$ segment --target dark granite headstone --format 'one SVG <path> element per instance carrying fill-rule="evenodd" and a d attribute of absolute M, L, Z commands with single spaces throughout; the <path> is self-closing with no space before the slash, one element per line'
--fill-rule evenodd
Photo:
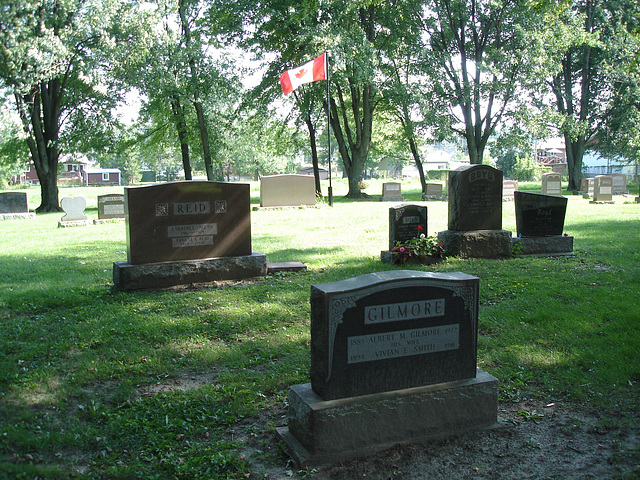
<path fill-rule="evenodd" d="M 311 384 L 314 391 L 326 400 L 370 394 L 458 380 L 476 378 L 478 295 L 479 279 L 462 273 L 438 273 L 411 271 L 389 271 L 364 275 L 350 279 L 311 287 Z"/>
<path fill-rule="evenodd" d="M 123 194 L 107 194 L 105 195 L 101 195 L 97 197 L 98 207 L 98 218 L 101 219 L 125 218 L 125 203 Z"/>
<path fill-rule="evenodd" d="M 25 213 L 29 212 L 26 192 L 0 192 L 0 214 L 4 214 Z"/>
<path fill-rule="evenodd" d="M 422 233 L 427 234 L 427 207 L 418 205 L 408 204 L 389 207 L 389 250 L 391 250 L 396 246 L 396 241 L 405 242 L 417 237 Z"/>
<path fill-rule="evenodd" d="M 237 184 L 203 181 L 186 181 L 125 188 L 126 221 L 128 263 L 133 265 L 149 263 L 251 255 L 250 193 L 248 184 Z"/>
<path fill-rule="evenodd" d="M 541 193 L 547 195 L 562 195 L 562 190 L 561 175 L 557 173 L 549 172 L 542 175 Z"/>
<path fill-rule="evenodd" d="M 452 231 L 497 230 L 502 229 L 502 172 L 492 167 L 484 165 L 472 165 L 461 167 L 449 173 L 449 196 L 448 229 Z"/>
<path fill-rule="evenodd" d="M 563 231 L 567 204 L 567 199 L 561 196 L 522 192 L 515 192 L 515 206 L 517 234 L 524 237 L 538 237 L 562 235 Z"/>
<path fill-rule="evenodd" d="M 613 200 L 612 193 L 613 195 L 613 177 L 606 175 L 599 175 L 595 177 L 593 199 L 597 202 L 612 202 Z"/>

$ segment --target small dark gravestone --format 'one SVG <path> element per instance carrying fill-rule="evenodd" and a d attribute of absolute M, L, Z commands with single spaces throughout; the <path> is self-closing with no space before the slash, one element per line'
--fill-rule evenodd
<path fill-rule="evenodd" d="M 251 250 L 250 196 L 248 184 L 239 184 L 203 181 L 186 181 L 125 188 L 127 248 L 128 262 L 115 262 L 114 267 L 114 283 L 122 289 L 155 288 L 199 282 L 245 278 L 266 274 L 266 257 Z"/>
<path fill-rule="evenodd" d="M 501 171 L 487 165 L 473 165 L 461 167 L 449 173 L 449 204 L 448 229 L 454 231 L 491 230 L 498 230 L 502 228 L 502 189 L 503 183 Z"/>
<path fill-rule="evenodd" d="M 97 197 L 98 207 L 98 219 L 125 219 L 125 203 L 123 194 L 107 194 L 105 195 L 101 195 Z"/>
<path fill-rule="evenodd" d="M 613 178 L 608 175 L 600 175 L 595 177 L 594 185 L 593 202 L 602 202 L 609 203 L 613 202 Z"/>
<path fill-rule="evenodd" d="M 405 204 L 389 208 L 389 250 L 393 249 L 397 242 L 405 242 L 417 237 L 421 233 L 427 234 L 427 207 L 413 204 Z"/>
<path fill-rule="evenodd" d="M 561 174 L 550 172 L 542 174 L 542 182 L 541 193 L 547 195 L 562 195 Z"/>
<path fill-rule="evenodd" d="M 472 257 L 487 258 L 507 258 L 511 256 L 511 232 L 502 229 L 502 197 L 503 183 L 501 171 L 487 165 L 472 165 L 462 167 L 449 173 L 449 187 L 448 224 L 449 230 L 438 233 L 439 241 L 444 244 L 446 254 L 466 258 Z"/>
<path fill-rule="evenodd" d="M 0 192 L 0 220 L 19 218 L 35 218 L 35 214 L 29 212 L 27 196 L 26 192 Z"/>
<path fill-rule="evenodd" d="M 436 273 L 413 271 L 389 271 L 364 275 L 338 282 L 311 286 L 311 384 L 292 386 L 289 393 L 288 427 L 278 429 L 278 433 L 286 443 L 289 453 L 299 465 L 313 465 L 338 462 L 349 458 L 370 454 L 400 442 L 416 442 L 494 426 L 497 422 L 498 380 L 476 368 L 479 279 L 462 273 Z"/>
<path fill-rule="evenodd" d="M 402 196 L 401 189 L 401 183 L 395 182 L 391 182 L 389 183 L 383 183 L 383 189 L 382 194 L 381 201 L 402 201 L 404 200 Z"/>
<path fill-rule="evenodd" d="M 523 192 L 516 192 L 515 199 L 515 205 L 517 232 L 519 236 L 535 237 L 559 235 L 562 235 L 563 231 L 567 204 L 567 199 L 563 197 L 559 197 L 555 195 L 547 195 Z"/>
<path fill-rule="evenodd" d="M 518 254 L 527 255 L 564 256 L 573 254 L 573 237 L 563 235 L 564 223 L 567 205 L 567 199 L 561 196 L 522 192 L 515 192 L 515 212 L 518 238 L 514 238 L 512 242 L 514 251 Z"/>

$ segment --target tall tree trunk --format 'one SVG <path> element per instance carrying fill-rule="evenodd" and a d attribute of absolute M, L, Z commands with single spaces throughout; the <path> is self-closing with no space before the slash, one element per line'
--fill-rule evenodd
<path fill-rule="evenodd" d="M 196 113 L 203 150 L 203 158 L 208 180 L 222 180 L 222 171 L 214 172 L 207 126 L 206 118 L 200 97 L 198 81 L 198 74 L 196 62 L 193 56 L 190 52 L 191 46 L 191 34 L 190 29 L 186 15 L 184 0 L 179 1 L 178 9 L 185 41 L 185 46 L 189 54 L 188 62 L 190 69 L 193 92 L 193 98 L 192 102 Z"/>
<path fill-rule="evenodd" d="M 25 96 L 15 95 L 23 128 L 27 135 L 26 141 L 39 179 L 41 190 L 41 205 L 35 209 L 37 213 L 57 212 L 61 210 L 59 203 L 59 194 L 57 185 L 59 156 L 58 144 L 59 134 L 60 109 L 62 92 L 61 79 L 55 78 L 47 82 L 43 82 L 35 89 Z"/>
<path fill-rule="evenodd" d="M 190 157 L 184 108 L 181 104 L 179 97 L 177 95 L 172 99 L 171 105 L 176 125 L 181 151 L 181 155 L 185 176 L 185 180 L 192 180 L 192 171 L 190 163 Z"/>
<path fill-rule="evenodd" d="M 322 198 L 322 193 L 320 181 L 319 166 L 317 148 L 316 130 L 311 119 L 311 114 L 306 114 L 304 120 L 309 131 L 310 141 L 312 160 L 313 169 L 315 181 L 315 189 L 317 197 Z"/>

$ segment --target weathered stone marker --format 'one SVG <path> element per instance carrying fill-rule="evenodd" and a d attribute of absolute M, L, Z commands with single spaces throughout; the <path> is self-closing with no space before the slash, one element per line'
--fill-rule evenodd
<path fill-rule="evenodd" d="M 105 194 L 97 197 L 98 209 L 98 219 L 125 219 L 125 199 L 123 194 Z"/>
<path fill-rule="evenodd" d="M 65 213 L 57 225 L 60 227 L 73 227 L 90 225 L 90 221 L 84 211 L 86 207 L 86 199 L 82 196 L 75 197 L 63 197 L 60 202 L 62 208 Z"/>
<path fill-rule="evenodd" d="M 547 195 L 562 195 L 562 179 L 560 174 L 551 172 L 542 174 L 542 180 L 541 193 Z"/>
<path fill-rule="evenodd" d="M 316 205 L 315 182 L 314 176 L 294 174 L 284 174 L 282 175 L 274 175 L 264 176 L 261 178 L 260 197 L 260 203 L 261 207 L 310 206 Z"/>
<path fill-rule="evenodd" d="M 401 183 L 397 182 L 389 182 L 387 183 L 383 183 L 383 189 L 382 194 L 381 201 L 403 201 L 404 199 L 401 192 Z"/>
<path fill-rule="evenodd" d="M 593 202 L 598 203 L 613 203 L 613 177 L 608 175 L 599 175 L 595 177 L 594 185 Z"/>
<path fill-rule="evenodd" d="M 125 188 L 127 248 L 127 262 L 114 262 L 114 283 L 122 289 L 157 288 L 199 282 L 245 278 L 264 275 L 266 271 L 266 257 L 251 250 L 250 194 L 248 184 L 241 184 L 201 181 L 188 181 Z"/>
<path fill-rule="evenodd" d="M 27 195 L 26 192 L 0 192 L 0 220 L 22 218 L 35 218 L 35 213 L 29 212 Z"/>
<path fill-rule="evenodd" d="M 434 273 L 414 271 L 390 271 L 364 275 L 333 283 L 311 286 L 311 383 L 290 387 L 288 426 L 277 430 L 292 457 L 300 465 L 331 463 L 375 452 L 401 442 L 416 442 L 495 426 L 497 421 L 498 380 L 476 368 L 479 279 L 462 273 Z"/>

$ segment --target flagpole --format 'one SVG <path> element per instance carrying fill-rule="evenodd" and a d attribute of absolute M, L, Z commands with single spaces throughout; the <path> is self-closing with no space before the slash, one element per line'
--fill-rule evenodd
<path fill-rule="evenodd" d="M 325 59 L 326 63 L 325 67 L 327 83 L 326 91 L 327 113 L 327 145 L 328 159 L 329 181 L 328 193 L 329 197 L 329 206 L 333 206 L 332 174 L 331 163 L 331 146 L 330 131 L 331 127 L 330 122 L 331 117 L 330 114 L 330 79 L 329 56 L 329 52 L 326 52 Z"/>

